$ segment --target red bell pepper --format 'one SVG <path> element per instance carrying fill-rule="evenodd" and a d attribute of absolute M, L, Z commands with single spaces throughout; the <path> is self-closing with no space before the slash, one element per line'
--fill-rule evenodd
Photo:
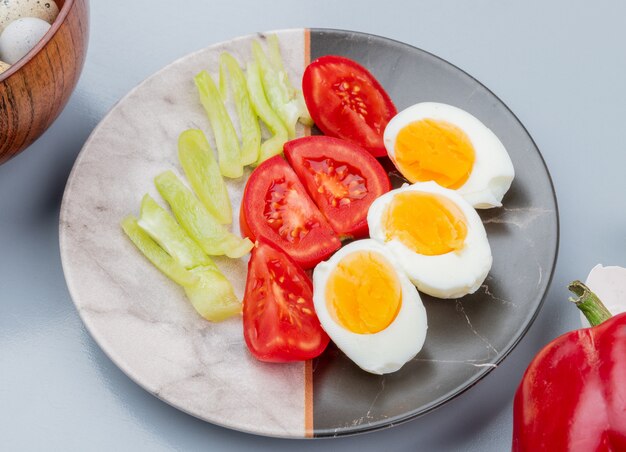
<path fill-rule="evenodd" d="M 595 295 L 582 282 L 574 281 L 569 288 L 578 298 L 572 300 L 582 311 L 593 327 L 567 333 L 557 338 L 541 350 L 528 367 L 516 394 L 514 404 L 513 451 L 554 451 L 626 451 L 626 313 L 613 317 Z"/>

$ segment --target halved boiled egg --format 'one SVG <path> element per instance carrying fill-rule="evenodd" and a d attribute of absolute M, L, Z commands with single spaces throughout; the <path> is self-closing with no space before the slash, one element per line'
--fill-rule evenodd
<path fill-rule="evenodd" d="M 404 186 L 381 196 L 370 206 L 367 219 L 371 238 L 384 245 L 393 255 L 397 264 L 420 291 L 439 298 L 457 298 L 475 292 L 484 281 L 492 265 L 492 255 L 483 224 L 475 209 L 455 191 L 444 188 L 433 182 L 427 182 Z"/>
<path fill-rule="evenodd" d="M 456 190 L 475 208 L 499 207 L 503 197 L 510 187 L 514 177 L 514 168 L 505 147 L 495 134 L 479 120 L 467 112 L 451 105 L 430 102 L 416 104 L 404 110 L 391 119 L 384 132 L 384 143 L 389 156 L 397 168 L 411 183 L 433 181 L 444 187 Z"/>
<path fill-rule="evenodd" d="M 353 361 L 364 370 L 376 374 L 390 373 L 399 369 L 420 351 L 425 341 L 427 326 L 426 312 L 418 292 L 403 272 L 395 267 L 393 254 L 386 248 L 372 239 L 354 241 L 340 249 L 327 261 L 319 263 L 315 268 L 313 275 L 314 293 L 313 297 L 315 309 L 322 326 L 335 344 Z"/>

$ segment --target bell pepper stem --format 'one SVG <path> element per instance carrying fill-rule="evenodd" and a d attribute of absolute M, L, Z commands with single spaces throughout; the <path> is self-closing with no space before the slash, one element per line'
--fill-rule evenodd
<path fill-rule="evenodd" d="M 600 324 L 612 317 L 612 315 L 598 297 L 584 284 L 581 281 L 577 280 L 569 284 L 568 289 L 577 296 L 576 298 L 572 297 L 569 298 L 583 313 L 591 325 L 595 326 Z"/>

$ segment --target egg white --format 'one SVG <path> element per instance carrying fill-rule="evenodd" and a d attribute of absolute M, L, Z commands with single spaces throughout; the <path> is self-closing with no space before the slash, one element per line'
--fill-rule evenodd
<path fill-rule="evenodd" d="M 327 261 L 321 262 L 315 267 L 313 275 L 314 294 L 313 299 L 316 312 L 322 327 L 337 346 L 356 364 L 365 371 L 376 374 L 384 374 L 397 371 L 407 362 L 416 356 L 423 346 L 426 337 L 427 325 L 426 312 L 418 292 L 403 272 L 394 265 L 394 257 L 387 248 L 370 238 L 353 242 L 340 249 Z M 352 252 L 370 251 L 378 253 L 384 257 L 396 272 L 400 282 L 402 294 L 402 303 L 397 315 L 391 324 L 381 331 L 373 334 L 360 334 L 351 332 L 335 321 L 328 310 L 325 295 L 329 276 L 338 263 Z"/>
<path fill-rule="evenodd" d="M 465 132 L 474 147 L 475 153 L 475 161 L 470 175 L 465 183 L 456 190 L 461 195 L 475 208 L 485 208 L 500 207 L 502 199 L 510 187 L 515 175 L 513 164 L 503 144 L 493 132 L 479 120 L 468 112 L 453 106 L 441 103 L 429 102 L 423 102 L 411 106 L 397 114 L 388 124 L 384 132 L 384 143 L 390 158 L 395 163 L 395 144 L 398 133 L 410 123 L 425 119 L 429 119 L 445 121 L 454 125 Z"/>
<path fill-rule="evenodd" d="M 411 281 L 420 291 L 439 298 L 457 298 L 473 293 L 482 285 L 492 265 L 492 255 L 483 224 L 475 209 L 455 191 L 444 188 L 433 182 L 423 182 L 404 186 L 383 195 L 374 201 L 369 209 L 367 219 L 371 237 L 389 249 L 396 258 L 397 265 L 401 267 Z M 417 253 L 395 238 L 387 241 L 382 219 L 386 210 L 396 194 L 409 191 L 415 191 L 436 194 L 444 196 L 459 207 L 467 220 L 467 234 L 462 249 L 439 255 L 423 255 Z"/>

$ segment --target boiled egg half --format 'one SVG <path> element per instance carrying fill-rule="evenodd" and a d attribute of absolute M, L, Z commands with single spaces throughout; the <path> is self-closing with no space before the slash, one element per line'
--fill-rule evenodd
<path fill-rule="evenodd" d="M 502 199 L 510 187 L 514 177 L 514 169 L 510 158 L 503 144 L 494 133 L 479 120 L 468 112 L 453 106 L 441 103 L 426 102 L 416 104 L 398 113 L 388 124 L 384 132 L 384 143 L 390 158 L 402 175 L 412 183 L 419 182 L 433 181 L 444 187 L 458 191 L 474 208 L 500 207 Z"/>
<path fill-rule="evenodd" d="M 483 224 L 475 209 L 454 190 L 444 188 L 433 182 L 406 185 L 383 195 L 374 201 L 369 209 L 367 219 L 371 237 L 390 251 L 396 263 L 420 291 L 439 298 L 458 298 L 476 291 L 483 283 L 492 265 L 492 255 Z"/>
<path fill-rule="evenodd" d="M 338 347 L 363 370 L 376 374 L 390 373 L 399 369 L 420 351 L 425 341 L 427 326 L 426 312 L 418 292 L 403 272 L 395 266 L 394 256 L 387 247 L 371 239 L 354 241 L 340 249 L 329 260 L 316 265 L 313 275 L 314 295 L 314 306 L 322 327 Z"/>

